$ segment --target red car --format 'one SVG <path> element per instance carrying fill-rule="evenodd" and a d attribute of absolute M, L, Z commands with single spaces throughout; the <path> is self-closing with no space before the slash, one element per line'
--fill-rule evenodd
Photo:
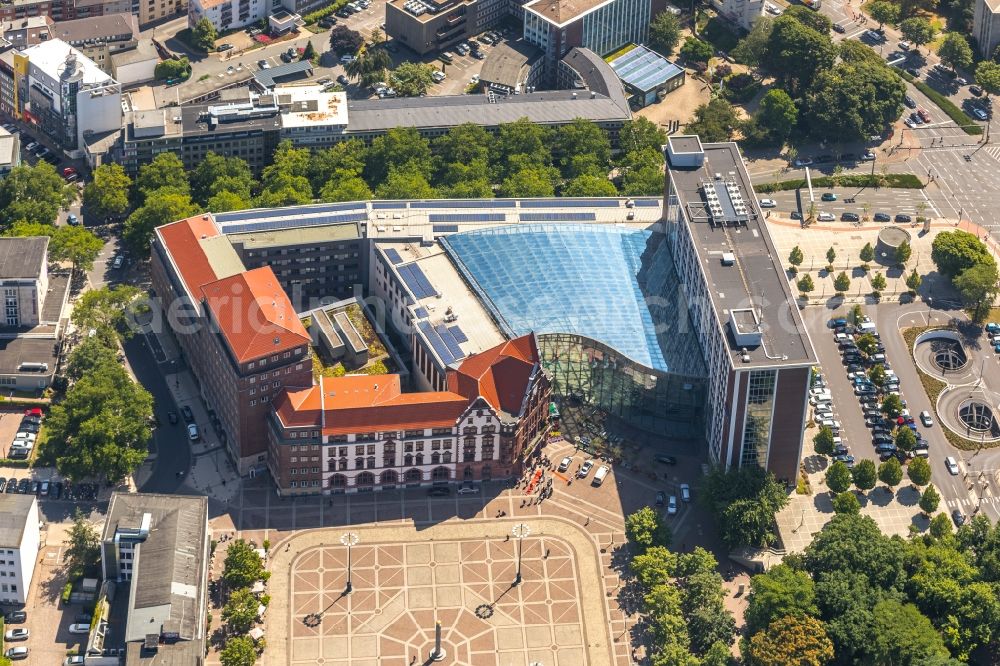
<path fill-rule="evenodd" d="M 62 176 L 65 178 L 78 173 L 74 167 L 67 167 L 62 170 Z"/>
<path fill-rule="evenodd" d="M 41 418 L 42 416 L 42 410 L 39 408 L 31 408 L 25 410 L 24 415 L 27 416 L 31 416 Z"/>

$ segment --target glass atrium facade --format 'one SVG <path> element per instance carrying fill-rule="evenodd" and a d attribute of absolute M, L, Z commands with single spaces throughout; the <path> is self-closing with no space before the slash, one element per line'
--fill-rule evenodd
<path fill-rule="evenodd" d="M 505 333 L 511 337 L 534 332 L 538 338 L 542 362 L 552 379 L 554 394 L 568 400 L 585 402 L 642 430 L 682 437 L 700 437 L 703 430 L 703 412 L 706 399 L 706 372 L 699 343 L 690 324 L 664 235 L 645 230 L 603 225 L 537 224 L 493 228 L 454 234 L 440 240 L 454 262 Z"/>

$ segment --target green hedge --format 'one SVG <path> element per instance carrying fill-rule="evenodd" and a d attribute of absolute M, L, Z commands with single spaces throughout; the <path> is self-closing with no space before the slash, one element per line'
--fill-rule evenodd
<path fill-rule="evenodd" d="M 0 466 L 12 467 L 16 468 L 27 469 L 32 466 L 32 462 L 30 458 L 28 459 L 20 460 L 0 458 Z"/>
<path fill-rule="evenodd" d="M 64 586 L 61 596 L 62 604 L 69 604 L 71 599 L 73 584 L 72 582 L 67 582 Z"/>
<path fill-rule="evenodd" d="M 332 3 L 316 11 L 310 13 L 303 17 L 303 20 L 306 25 L 312 25 L 347 5 L 352 0 L 336 0 Z"/>
<path fill-rule="evenodd" d="M 976 136 L 983 134 L 983 128 L 950 100 L 923 82 L 917 79 L 905 71 L 897 70 L 898 74 L 905 80 L 911 83 L 921 92 L 930 99 L 968 134 Z"/>
<path fill-rule="evenodd" d="M 806 178 L 801 178 L 769 183 L 755 184 L 754 188 L 757 193 L 766 193 L 799 189 L 807 187 Z M 891 188 L 922 189 L 925 185 L 916 175 L 891 173 L 884 176 L 886 182 L 885 186 Z M 839 187 L 877 187 L 880 177 L 879 175 L 862 174 L 851 174 L 839 176 Z M 812 179 L 813 188 L 827 188 L 833 186 L 833 177 L 824 176 Z"/>

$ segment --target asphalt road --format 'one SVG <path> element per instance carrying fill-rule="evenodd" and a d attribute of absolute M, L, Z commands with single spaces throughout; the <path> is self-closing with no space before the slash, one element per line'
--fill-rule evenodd
<path fill-rule="evenodd" d="M 842 213 L 851 212 L 863 216 L 865 212 L 865 204 L 869 205 L 868 214 L 885 213 L 894 216 L 899 213 L 908 214 L 914 217 L 919 214 L 933 215 L 936 210 L 920 190 L 893 189 L 885 188 L 877 190 L 870 188 L 842 188 L 814 188 L 816 213 L 827 212 L 835 214 L 839 220 Z M 784 191 L 765 195 L 777 203 L 776 211 L 784 216 L 793 211 L 806 212 L 809 205 L 807 189 L 803 189 L 800 194 L 795 191 Z M 832 202 L 822 201 L 821 195 L 828 192 L 836 193 L 838 200 Z M 847 198 L 853 198 L 855 203 L 845 203 Z"/>
<path fill-rule="evenodd" d="M 154 429 L 149 452 L 156 455 L 152 475 L 139 490 L 143 492 L 175 493 L 181 492 L 183 479 L 178 476 L 178 472 L 188 472 L 192 461 L 190 445 L 182 418 L 175 424 L 169 424 L 168 412 L 179 413 L 162 372 L 151 352 L 145 335 L 137 334 L 124 343 L 125 352 L 130 366 L 140 384 L 153 395 L 154 403 L 154 413 L 160 425 Z"/>

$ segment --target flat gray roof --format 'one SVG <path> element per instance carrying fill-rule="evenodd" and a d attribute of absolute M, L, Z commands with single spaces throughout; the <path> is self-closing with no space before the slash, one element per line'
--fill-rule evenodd
<path fill-rule="evenodd" d="M 26 525 L 27 516 L 31 506 L 36 500 L 33 495 L 5 494 L 0 499 L 0 547 L 9 548 L 16 548 L 20 546 Z"/>
<path fill-rule="evenodd" d="M 480 74 L 481 80 L 488 83 L 495 83 L 513 89 L 521 82 L 521 74 L 525 67 L 542 57 L 542 51 L 521 40 L 515 42 L 501 42 L 492 49 L 483 64 Z"/>
<path fill-rule="evenodd" d="M 49 239 L 43 235 L 38 237 L 0 237 L 0 279 L 32 279 L 40 276 L 46 256 Z"/>
<path fill-rule="evenodd" d="M 125 631 L 125 642 L 140 641 L 149 633 L 177 633 L 183 640 L 196 640 L 202 617 L 206 580 L 207 498 L 175 495 L 114 493 L 110 505 L 102 541 L 112 541 L 118 528 L 138 529 L 145 513 L 152 515 L 149 535 L 137 547 L 131 582 L 128 622 Z"/>
<path fill-rule="evenodd" d="M 306 78 L 312 73 L 313 67 L 311 62 L 304 60 L 300 60 L 294 62 L 259 71 L 254 74 L 254 77 L 259 84 L 265 88 L 269 89 L 274 88 L 276 84 L 284 81 L 288 79 L 299 79 Z"/>
<path fill-rule="evenodd" d="M 627 97 L 620 79 L 612 67 L 605 60 L 589 49 L 578 47 L 572 49 L 562 58 L 562 62 L 577 72 L 586 88 L 610 99 L 620 108 L 624 110 L 629 109 Z"/>
<path fill-rule="evenodd" d="M 493 126 L 526 118 L 534 123 L 543 124 L 567 123 L 577 118 L 584 118 L 593 121 L 623 121 L 632 117 L 627 107 L 623 108 L 613 100 L 599 93 L 593 99 L 588 93 L 569 91 L 542 91 L 529 94 L 495 97 L 492 103 L 488 95 L 466 95 L 356 100 L 348 102 L 348 118 L 347 133 L 382 132 L 396 127 L 447 128 L 470 122 L 483 126 Z"/>
<path fill-rule="evenodd" d="M 719 323 L 728 341 L 736 367 L 746 367 L 739 359 L 741 352 L 729 330 L 729 311 L 736 309 L 753 308 L 757 310 L 762 325 L 763 345 L 747 350 L 754 365 L 815 364 L 816 356 L 796 303 L 767 228 L 736 143 L 702 144 L 705 158 L 701 167 L 681 168 L 668 164 L 668 173 L 690 229 Z M 738 185 L 749 211 L 747 222 L 736 225 L 712 225 L 702 187 L 705 182 L 714 182 L 716 174 Z M 734 253 L 736 260 L 734 265 L 722 265 L 722 252 Z"/>
<path fill-rule="evenodd" d="M 52 36 L 72 44 L 89 40 L 100 40 L 105 41 L 113 38 L 136 39 L 139 31 L 137 17 L 130 14 L 119 13 L 58 22 L 54 23 L 50 29 Z"/>

